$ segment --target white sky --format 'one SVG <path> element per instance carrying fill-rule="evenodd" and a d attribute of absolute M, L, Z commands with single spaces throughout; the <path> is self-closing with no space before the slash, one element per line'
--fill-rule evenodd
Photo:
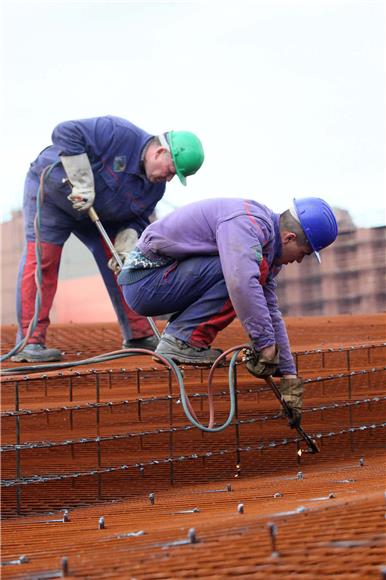
<path fill-rule="evenodd" d="M 381 0 L 263 0 L 119 1 L 42 1 L 2 0 L 3 105 L 2 126 L 3 139 L 1 192 L 3 220 L 21 205 L 24 177 L 30 163 L 49 142 L 53 126 L 64 120 L 111 114 L 125 117 L 151 133 L 182 129 L 196 131 L 205 146 L 206 160 L 198 175 L 189 178 L 186 189 L 176 179 L 168 185 L 161 209 L 161 215 L 176 206 L 207 197 L 252 197 L 278 211 L 286 210 L 293 196 L 319 195 L 334 205 L 348 209 L 360 227 L 385 224 L 385 2 Z"/>

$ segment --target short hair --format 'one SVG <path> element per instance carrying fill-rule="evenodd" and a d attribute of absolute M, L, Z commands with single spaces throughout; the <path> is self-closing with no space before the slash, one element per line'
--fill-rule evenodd
<path fill-rule="evenodd" d="M 152 145 L 153 144 L 157 147 L 161 146 L 161 142 L 158 136 L 154 136 L 147 142 L 146 146 Z"/>
<path fill-rule="evenodd" d="M 286 231 L 295 233 L 298 245 L 306 246 L 305 245 L 311 246 L 310 245 L 300 223 L 294 218 L 289 209 L 280 215 L 280 231 Z"/>

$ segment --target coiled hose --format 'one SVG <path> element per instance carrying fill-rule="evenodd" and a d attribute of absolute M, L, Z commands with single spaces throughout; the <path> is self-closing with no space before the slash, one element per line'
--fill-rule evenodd
<path fill-rule="evenodd" d="M 208 381 L 209 424 L 207 426 L 203 425 L 198 419 L 193 409 L 188 396 L 186 392 L 182 373 L 177 364 L 168 357 L 158 355 L 152 351 L 145 349 L 125 349 L 114 351 L 90 358 L 79 361 L 72 361 L 61 363 L 54 363 L 24 366 L 20 366 L 1 370 L 1 376 L 19 375 L 23 373 L 33 373 L 60 369 L 98 363 L 138 355 L 152 356 L 154 360 L 159 362 L 164 365 L 172 371 L 177 381 L 179 388 L 181 402 L 186 416 L 191 423 L 202 431 L 213 433 L 222 431 L 232 423 L 234 417 L 236 406 L 235 381 L 235 367 L 238 355 L 242 351 L 251 347 L 246 344 L 234 347 L 222 353 L 213 364 L 210 370 Z M 232 354 L 229 366 L 228 377 L 229 383 L 230 408 L 228 417 L 224 423 L 218 426 L 214 426 L 215 421 L 214 414 L 213 387 L 212 388 L 214 372 L 221 363 L 223 363 L 228 354 Z"/>

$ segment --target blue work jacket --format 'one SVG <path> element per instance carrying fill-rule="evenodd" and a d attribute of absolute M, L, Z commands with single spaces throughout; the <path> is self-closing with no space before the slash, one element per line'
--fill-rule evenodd
<path fill-rule="evenodd" d="M 43 170 L 46 166 L 59 161 L 59 155 L 75 155 L 87 153 L 93 170 L 96 193 L 94 207 L 102 221 L 120 222 L 123 228 L 132 227 L 140 234 L 149 223 L 149 216 L 154 210 L 157 203 L 162 197 L 165 191 L 165 183 L 152 183 L 146 178 L 141 161 L 141 156 L 145 146 L 154 137 L 126 120 L 112 116 L 100 117 L 63 122 L 56 126 L 52 135 L 52 145 L 43 150 L 31 165 L 27 176 L 38 181 Z M 44 194 L 49 197 L 51 202 L 66 213 L 71 215 L 77 220 L 87 219 L 87 212 L 80 212 L 73 210 L 71 202 L 66 197 L 72 191 L 60 162 L 45 181 Z"/>

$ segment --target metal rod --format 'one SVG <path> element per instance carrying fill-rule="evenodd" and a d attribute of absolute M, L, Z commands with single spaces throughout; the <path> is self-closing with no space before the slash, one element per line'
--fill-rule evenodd
<path fill-rule="evenodd" d="M 235 424 L 236 446 L 236 460 L 237 476 L 241 475 L 240 474 L 241 464 L 240 441 L 240 433 L 238 405 L 238 389 L 237 372 L 237 368 L 235 365 L 234 370 L 234 382 L 235 404 Z"/>
<path fill-rule="evenodd" d="M 172 458 L 174 451 L 174 433 L 172 428 L 173 426 L 173 391 L 172 374 L 171 369 L 168 369 L 168 391 L 169 399 L 168 403 L 169 417 L 169 424 L 170 428 L 169 435 L 169 457 Z M 174 466 L 173 462 L 170 462 L 169 469 L 169 473 L 170 481 L 171 485 L 174 485 Z"/>
<path fill-rule="evenodd" d="M 96 439 L 97 461 L 97 469 L 99 470 L 102 464 L 101 459 L 101 454 L 100 431 L 100 409 L 99 405 L 100 401 L 100 385 L 99 376 L 97 373 L 95 376 L 95 382 L 96 414 L 96 432 L 97 436 Z M 102 485 L 101 474 L 98 473 L 97 480 L 97 496 L 99 500 L 102 495 Z"/>
<path fill-rule="evenodd" d="M 95 376 L 95 395 L 96 403 L 95 407 L 96 413 L 96 428 L 97 434 L 99 437 L 100 431 L 100 405 L 99 407 L 100 399 L 100 387 L 99 376 L 97 373 Z"/>
<path fill-rule="evenodd" d="M 278 388 L 274 382 L 271 376 L 266 376 L 268 377 L 264 377 L 266 383 L 270 387 L 281 404 L 284 410 L 287 417 L 290 418 L 291 414 L 290 410 L 286 402 L 282 396 Z M 316 453 L 320 451 L 317 444 L 315 440 L 308 436 L 307 434 L 300 425 L 295 425 L 296 430 L 306 443 L 310 452 L 312 453 Z"/>
<path fill-rule="evenodd" d="M 72 402 L 73 400 L 73 379 L 71 375 L 69 378 L 69 401 Z"/>
<path fill-rule="evenodd" d="M 20 452 L 19 445 L 20 447 L 20 416 L 17 415 L 16 418 L 16 472 L 16 478 L 19 480 L 21 477 Z M 17 514 L 20 515 L 21 513 L 21 490 L 20 486 L 16 486 L 16 506 Z M 15 411 L 20 411 L 19 390 L 19 382 L 16 382 L 15 387 Z"/>
<path fill-rule="evenodd" d="M 138 396 L 141 392 L 141 390 L 140 371 L 142 369 L 137 368 L 135 372 L 136 372 L 136 388 Z"/>

